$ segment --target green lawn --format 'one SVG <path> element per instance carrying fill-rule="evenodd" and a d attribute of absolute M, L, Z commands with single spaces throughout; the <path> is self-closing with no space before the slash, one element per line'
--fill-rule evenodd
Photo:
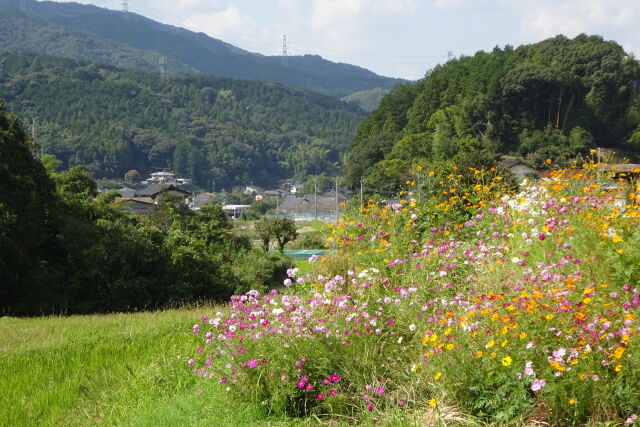
<path fill-rule="evenodd" d="M 262 408 L 248 405 L 234 405 L 214 382 L 203 381 L 192 375 L 186 361 L 195 353 L 196 345 L 190 330 L 201 314 L 216 312 L 216 307 L 207 307 L 128 314 L 36 318 L 26 319 L 0 317 L 0 426 L 65 425 L 133 425 L 137 426 L 186 425 L 229 425 L 270 424 L 277 421 L 264 419 Z"/>

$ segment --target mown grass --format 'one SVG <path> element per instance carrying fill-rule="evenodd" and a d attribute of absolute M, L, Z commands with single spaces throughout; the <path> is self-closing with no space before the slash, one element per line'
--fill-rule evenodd
<path fill-rule="evenodd" d="M 142 313 L 20 319 L 4 317 L 0 319 L 0 426 L 60 425 L 242 425 L 277 422 L 265 419 L 262 408 L 249 405 L 236 406 L 215 383 L 202 381 L 190 372 L 186 362 L 193 352 L 194 340 L 189 331 L 202 312 L 216 312 L 215 306 Z"/>

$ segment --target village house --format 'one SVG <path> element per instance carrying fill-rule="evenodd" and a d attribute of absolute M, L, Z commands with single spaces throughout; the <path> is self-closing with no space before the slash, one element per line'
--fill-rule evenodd
<path fill-rule="evenodd" d="M 159 201 L 160 197 L 165 194 L 173 194 L 181 196 L 185 201 L 191 194 L 190 192 L 174 185 L 153 184 L 135 192 L 135 197 L 150 197 L 156 205 Z"/>
<path fill-rule="evenodd" d="M 509 171 L 515 178 L 518 182 L 522 182 L 526 178 L 536 178 L 538 175 L 538 171 L 526 164 L 520 160 L 504 160 L 500 162 L 499 161 L 498 166 Z"/>

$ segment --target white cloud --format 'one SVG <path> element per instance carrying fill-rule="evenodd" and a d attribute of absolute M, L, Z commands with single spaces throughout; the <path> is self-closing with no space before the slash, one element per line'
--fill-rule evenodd
<path fill-rule="evenodd" d="M 531 4 L 523 3 L 518 6 L 520 10 L 520 25 L 523 35 L 532 40 L 539 40 L 559 34 L 563 34 L 570 37 L 582 33 L 602 35 L 606 39 L 612 39 L 621 43 L 627 52 L 639 52 L 634 46 L 640 45 L 640 35 L 637 31 L 637 22 L 640 22 L 640 8 L 629 7 L 629 0 L 566 0 L 560 1 L 540 0 Z"/>
<path fill-rule="evenodd" d="M 375 20 L 388 15 L 400 16 L 417 10 L 419 6 L 419 0 L 314 0 L 311 12 L 310 21 L 311 27 L 332 42 L 340 42 L 341 46 L 345 47 L 354 46 L 354 38 L 361 42 L 369 39 L 370 32 L 379 30 L 375 24 Z"/>

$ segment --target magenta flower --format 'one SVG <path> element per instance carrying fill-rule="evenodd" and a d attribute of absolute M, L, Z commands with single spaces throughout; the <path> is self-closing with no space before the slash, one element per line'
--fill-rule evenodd
<path fill-rule="evenodd" d="M 367 410 L 370 411 L 372 411 L 374 409 L 375 405 L 373 403 L 369 403 L 367 406 Z"/>
<path fill-rule="evenodd" d="M 378 387 L 376 391 L 377 396 L 378 395 L 382 395 L 383 394 L 385 390 L 384 387 Z"/>
<path fill-rule="evenodd" d="M 318 393 L 316 397 L 318 398 L 316 399 L 323 400 L 325 398 L 324 394 L 320 393 Z"/>
<path fill-rule="evenodd" d="M 340 377 L 339 375 L 334 373 L 330 375 L 329 380 L 333 383 L 338 383 L 340 381 Z"/>
<path fill-rule="evenodd" d="M 258 365 L 258 361 L 255 359 L 251 359 L 247 361 L 247 367 L 250 368 L 256 368 Z"/>
<path fill-rule="evenodd" d="M 331 396 L 335 396 L 337 394 L 337 390 L 333 389 L 329 390 L 329 395 Z"/>

